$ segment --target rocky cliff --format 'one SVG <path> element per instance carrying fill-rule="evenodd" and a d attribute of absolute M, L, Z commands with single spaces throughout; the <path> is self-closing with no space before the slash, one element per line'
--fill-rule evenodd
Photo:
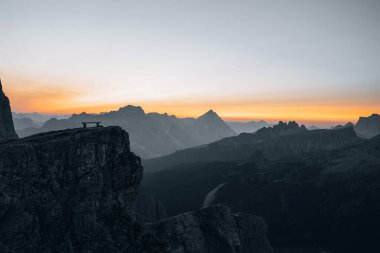
<path fill-rule="evenodd" d="M 9 140 L 16 139 L 18 138 L 14 129 L 14 125 L 11 111 L 10 104 L 8 97 L 3 92 L 1 80 L 0 81 L 0 141 L 3 140 Z"/>
<path fill-rule="evenodd" d="M 46 133 L 0 145 L 0 252 L 160 252 L 148 237 L 144 237 L 141 231 L 141 227 L 135 221 L 134 201 L 137 187 L 141 180 L 143 171 L 139 158 L 130 152 L 128 134 L 118 127 L 78 129 Z"/>
<path fill-rule="evenodd" d="M 168 244 L 167 252 L 184 253 L 268 253 L 273 252 L 266 237 L 266 225 L 263 219 L 246 213 L 234 213 L 227 207 L 222 205 L 218 205 L 192 212 L 184 213 L 177 216 L 154 223 L 149 225 L 146 229 Z"/>
<path fill-rule="evenodd" d="M 178 242 L 155 229 L 153 224 L 147 231 L 139 221 L 135 202 L 143 172 L 140 158 L 134 155 L 130 150 L 128 134 L 118 127 L 76 129 L 52 132 L 32 136 L 24 139 L 9 141 L 0 144 L 0 252 L 35 253 L 45 252 L 94 253 L 170 252 L 177 247 Z M 242 235 L 239 220 L 247 229 L 256 228 L 257 220 L 249 216 L 234 216 L 225 208 L 215 212 L 210 209 L 197 212 L 193 215 L 198 219 L 196 224 L 202 231 L 204 242 L 193 241 L 186 232 L 194 229 L 194 223 L 182 223 L 182 231 L 174 224 L 165 224 L 167 230 L 177 231 L 183 245 L 197 243 L 194 248 L 202 248 L 206 245 L 211 249 L 217 249 L 221 244 L 225 250 L 230 246 L 238 249 L 240 244 L 247 248 L 268 246 L 268 251 L 249 251 L 253 252 L 270 252 L 270 247 L 265 240 L 265 230 L 250 230 Z M 220 229 L 224 229 L 219 235 L 211 236 Z M 149 203 L 149 199 L 144 199 L 142 203 Z M 145 215 L 155 212 L 146 210 Z M 150 208 L 155 204 L 142 207 Z"/>

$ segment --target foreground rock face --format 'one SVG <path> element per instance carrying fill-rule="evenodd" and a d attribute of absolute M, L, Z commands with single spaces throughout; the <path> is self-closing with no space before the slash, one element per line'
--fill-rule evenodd
<path fill-rule="evenodd" d="M 137 187 L 141 180 L 143 171 L 139 157 L 130 152 L 128 134 L 118 127 L 68 130 L 37 135 L 32 137 L 7 143 L 0 146 L 0 252 L 157 252 L 161 252 L 149 240 L 142 235 L 141 227 L 134 222 L 135 213 L 134 208 L 134 201 Z"/>
<path fill-rule="evenodd" d="M 228 208 L 218 207 L 202 210 L 192 214 L 187 214 L 152 225 L 145 229 L 139 217 L 144 216 L 143 221 L 160 219 L 163 214 L 149 193 L 140 195 L 142 208 L 148 209 L 137 215 L 136 198 L 143 172 L 140 159 L 130 151 L 128 134 L 119 127 L 100 128 L 76 129 L 46 133 L 19 140 L 9 141 L 0 144 L 0 252 L 11 253 L 98 253 L 213 252 L 217 250 L 223 252 L 270 252 L 270 247 L 265 238 L 265 225 L 260 218 L 241 214 L 233 215 Z M 193 251 L 173 251 L 183 246 Z"/>
<path fill-rule="evenodd" d="M 185 213 L 159 222 L 150 224 L 147 229 L 169 245 L 166 251 L 176 253 L 201 253 L 205 252 L 210 253 L 214 252 L 223 253 L 268 253 L 273 251 L 266 237 L 266 225 L 263 219 L 249 214 L 241 213 L 233 214 L 229 208 L 221 205 L 217 205 L 194 212 Z"/>
<path fill-rule="evenodd" d="M 1 80 L 0 81 L 0 141 L 5 140 L 9 140 L 16 139 L 18 138 L 14 128 L 13 120 L 11 111 L 10 104 L 8 97 L 4 94 L 2 87 Z"/>

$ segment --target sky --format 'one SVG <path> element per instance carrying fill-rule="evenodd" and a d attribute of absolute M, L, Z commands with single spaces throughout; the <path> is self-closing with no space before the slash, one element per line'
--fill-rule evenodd
<path fill-rule="evenodd" d="M 317 1 L 301 0 L 267 1 L 251 0 L 145 0 L 67 0 L 63 1 L 47 0 L 0 0 L 0 75 L 5 91 L 12 101 L 12 110 L 20 112 L 60 113 L 64 114 L 86 112 L 94 113 L 115 110 L 128 104 L 140 105 L 148 112 L 165 112 L 182 117 L 197 117 L 211 108 L 226 120 L 295 120 L 312 124 L 330 124 L 338 122 L 356 121 L 358 117 L 380 112 L 380 0 L 321 0 Z"/>

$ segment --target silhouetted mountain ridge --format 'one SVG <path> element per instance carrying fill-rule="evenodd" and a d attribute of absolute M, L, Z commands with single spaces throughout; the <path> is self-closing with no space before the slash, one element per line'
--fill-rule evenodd
<path fill-rule="evenodd" d="M 37 133 L 81 127 L 81 122 L 88 121 L 100 121 L 105 126 L 119 126 L 130 133 L 131 147 L 133 151 L 144 158 L 150 158 L 169 154 L 181 149 L 206 144 L 230 136 L 236 135 L 214 111 L 210 111 L 196 119 L 191 118 L 183 119 L 166 114 L 150 113 L 145 113 L 143 109 L 138 106 L 129 105 L 122 107 L 118 110 L 100 114 L 86 114 L 88 113 L 75 114 L 67 119 L 49 119 L 40 129 L 31 128 L 25 129 L 30 132 L 23 132 L 21 137 Z"/>
<path fill-rule="evenodd" d="M 161 170 L 179 164 L 194 162 L 229 161 L 249 159 L 257 150 L 261 150 L 265 158 L 272 160 L 314 151 L 332 150 L 355 143 L 360 142 L 353 128 L 349 127 L 341 129 L 335 129 L 329 130 L 325 129 L 309 131 L 304 125 L 299 126 L 296 122 L 290 122 L 288 123 L 280 122 L 276 125 L 268 128 L 263 128 L 254 133 L 243 133 L 237 136 L 225 138 L 207 145 L 187 149 L 178 151 L 170 155 L 144 161 L 144 165 L 147 171 L 152 171 Z"/>

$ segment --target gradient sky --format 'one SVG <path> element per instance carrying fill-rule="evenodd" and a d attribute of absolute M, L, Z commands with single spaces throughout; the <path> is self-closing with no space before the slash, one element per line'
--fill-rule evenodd
<path fill-rule="evenodd" d="M 212 108 L 226 119 L 248 120 L 253 119 L 280 120 L 296 120 L 309 123 L 356 121 L 357 117 L 380 112 L 380 0 L 374 0 L 278 0 L 252 1 L 234 0 L 139 0 L 133 1 L 123 0 L 67 0 L 63 1 L 45 0 L 0 0 L 0 75 L 15 112 L 69 113 L 110 111 L 127 104 L 141 105 L 147 111 L 165 112 L 179 116 L 197 116 Z"/>

